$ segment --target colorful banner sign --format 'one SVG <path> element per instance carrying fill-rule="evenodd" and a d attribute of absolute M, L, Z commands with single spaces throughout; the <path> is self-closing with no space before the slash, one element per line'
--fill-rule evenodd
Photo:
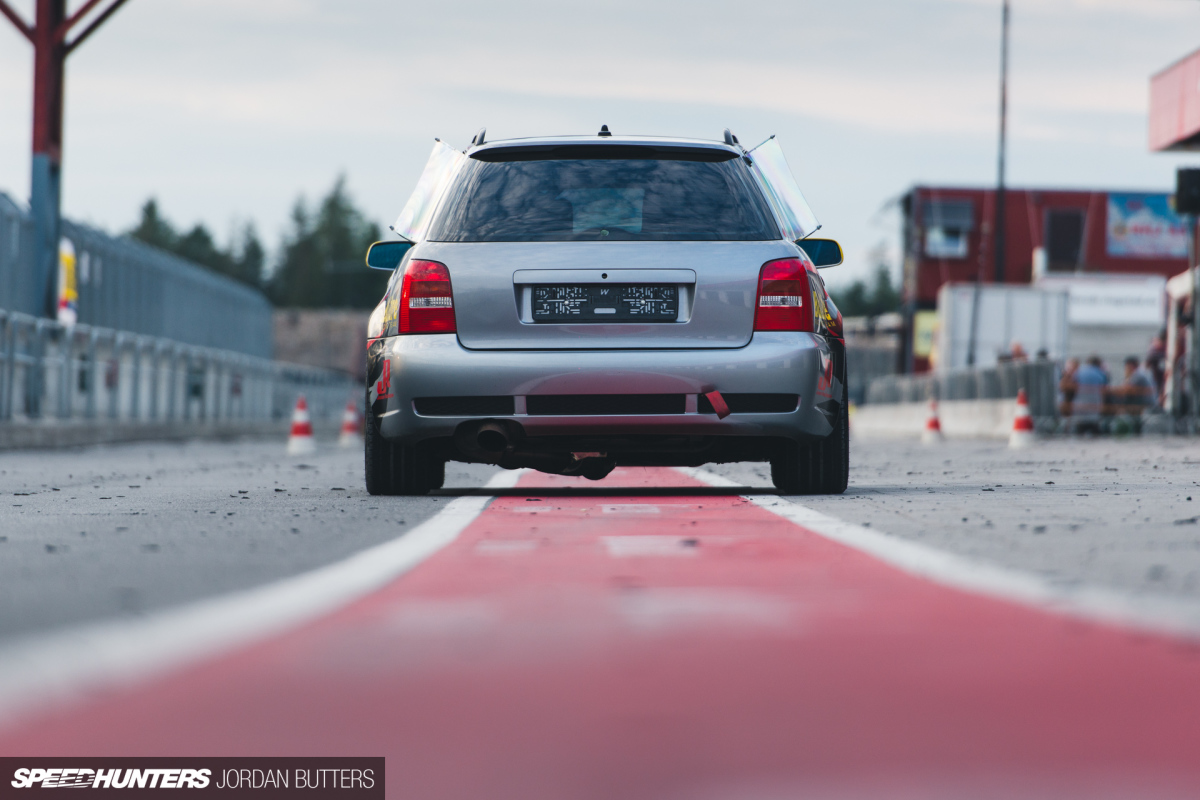
<path fill-rule="evenodd" d="M 1166 194 L 1109 194 L 1107 210 L 1107 254 L 1114 257 L 1167 258 L 1185 259 L 1187 255 L 1187 233 L 1184 221 L 1175 213 L 1171 197 Z"/>

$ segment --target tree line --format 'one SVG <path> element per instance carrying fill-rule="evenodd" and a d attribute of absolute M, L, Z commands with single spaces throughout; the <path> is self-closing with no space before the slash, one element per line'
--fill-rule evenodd
<path fill-rule="evenodd" d="M 188 230 L 177 229 L 162 213 L 153 197 L 142 206 L 140 223 L 126 233 L 131 237 L 264 291 L 275 306 L 320 308 L 337 307 L 368 309 L 374 307 L 385 290 L 388 274 L 367 269 L 363 258 L 369 245 L 380 238 L 380 227 L 357 208 L 346 190 L 345 178 L 339 178 L 326 196 L 313 207 L 301 196 L 295 203 L 274 264 L 268 264 L 267 253 L 252 222 L 238 227 L 226 248 L 219 247 L 210 231 L 200 222 Z"/>
<path fill-rule="evenodd" d="M 901 293 L 898 287 L 893 284 L 890 267 L 887 263 L 886 248 L 880 246 L 873 249 L 868 256 L 873 263 L 870 280 L 856 280 L 847 286 L 829 289 L 832 299 L 844 317 L 871 317 L 899 310 L 901 303 Z"/>

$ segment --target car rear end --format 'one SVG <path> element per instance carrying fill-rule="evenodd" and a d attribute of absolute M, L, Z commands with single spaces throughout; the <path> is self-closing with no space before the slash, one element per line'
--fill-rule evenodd
<path fill-rule="evenodd" d="M 368 362 L 368 402 L 382 442 L 416 454 L 416 466 L 438 472 L 448 459 L 600 478 L 617 465 L 689 465 L 738 460 L 771 461 L 831 435 L 842 412 L 844 358 L 837 314 L 809 257 L 785 237 L 740 148 L 713 142 L 644 140 L 532 140 L 473 148 L 435 214 L 427 236 L 405 255 L 373 320 Z"/>

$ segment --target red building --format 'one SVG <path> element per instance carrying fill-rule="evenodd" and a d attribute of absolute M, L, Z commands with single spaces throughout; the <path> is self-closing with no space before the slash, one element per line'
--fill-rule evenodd
<path fill-rule="evenodd" d="M 1042 275 L 1106 274 L 1174 276 L 1187 267 L 1187 236 L 1184 221 L 1174 213 L 1172 198 L 1165 193 L 1105 191 L 1076 191 L 1010 188 L 1005 195 L 1005 262 L 1001 273 L 1003 284 L 1029 284 Z M 929 354 L 922 346 L 922 329 L 937 304 L 938 289 L 947 282 L 994 282 L 997 275 L 995 260 L 995 190 L 917 186 L 903 197 L 904 308 L 907 328 L 903 349 L 904 371 L 927 371 Z"/>

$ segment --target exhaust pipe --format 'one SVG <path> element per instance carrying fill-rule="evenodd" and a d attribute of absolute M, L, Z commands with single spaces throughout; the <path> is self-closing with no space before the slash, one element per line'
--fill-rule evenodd
<path fill-rule="evenodd" d="M 476 443 L 480 449 L 490 454 L 499 455 L 508 450 L 510 444 L 509 433 L 505 426 L 495 422 L 488 422 L 480 426 L 475 436 Z"/>
<path fill-rule="evenodd" d="M 457 448 L 472 461 L 484 463 L 499 464 L 501 460 L 511 456 L 515 447 L 523 437 L 523 430 L 519 423 L 503 420 L 482 420 L 467 422 L 459 425 L 454 434 L 454 441 Z"/>

